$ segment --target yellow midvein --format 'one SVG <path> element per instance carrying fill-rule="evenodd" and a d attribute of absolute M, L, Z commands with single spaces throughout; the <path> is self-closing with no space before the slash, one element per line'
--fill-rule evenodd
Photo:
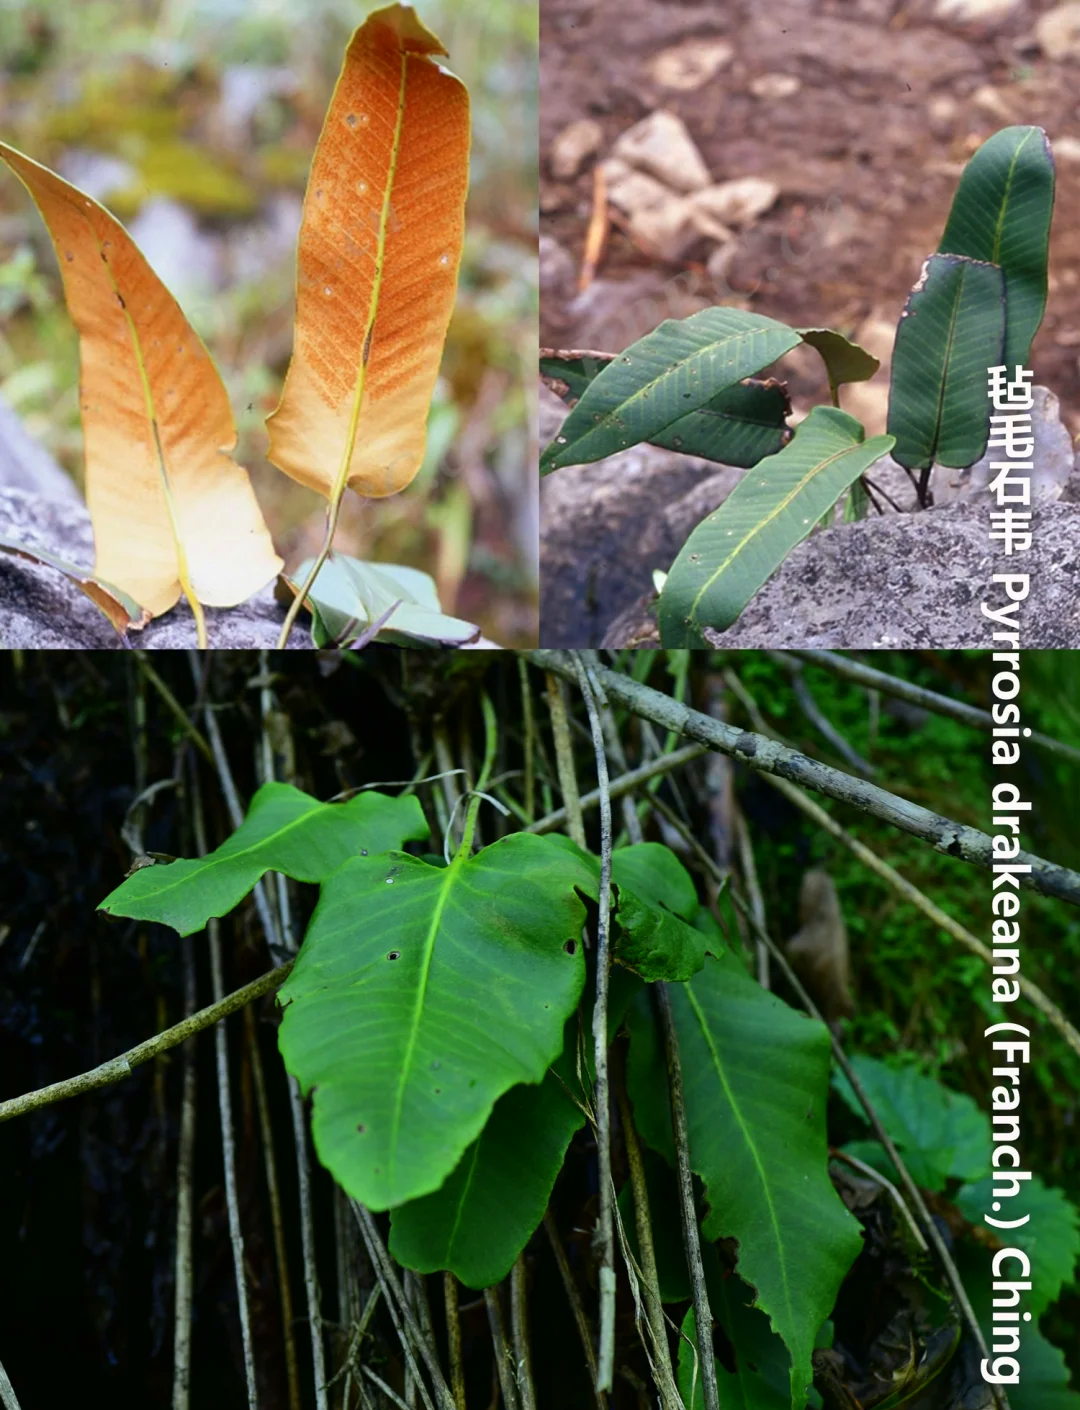
<path fill-rule="evenodd" d="M 474 1145 L 468 1176 L 460 1196 L 452 1227 L 446 1243 L 446 1250 L 448 1259 L 452 1255 L 461 1223 L 463 1213 L 476 1171 L 483 1137 L 483 1132 Z"/>
<path fill-rule="evenodd" d="M 424 1005 L 435 945 L 443 913 L 448 900 L 451 887 L 466 856 L 462 848 L 444 874 L 434 912 L 425 939 L 425 952 L 403 1059 L 394 1097 L 394 1106 L 389 1138 L 389 1179 L 393 1182 L 395 1171 L 398 1139 L 405 1089 L 413 1060 L 421 1015 Z"/>
<path fill-rule="evenodd" d="M 143 392 L 146 415 L 152 432 L 163 493 L 173 535 L 177 561 L 177 576 L 184 594 L 190 605 L 197 624 L 198 645 L 205 646 L 205 628 L 201 609 L 190 580 L 187 561 L 174 504 L 158 423 L 153 395 L 146 369 L 138 332 L 124 299 L 117 287 L 110 267 L 99 245 L 106 271 L 120 305 L 129 330 Z"/>
<path fill-rule="evenodd" d="M 789 1318 L 794 1315 L 792 1306 L 787 1264 L 783 1254 L 783 1241 L 771 1188 L 768 1181 L 756 1145 L 753 1141 L 723 1070 L 722 1064 L 703 1012 L 690 985 L 683 986 L 709 1052 L 719 1081 L 750 1152 L 760 1180 L 770 1221 L 776 1240 L 784 1291 L 784 1299 Z"/>
<path fill-rule="evenodd" d="M 346 485 L 357 433 L 373 331 L 377 315 L 382 281 L 386 237 L 388 228 L 392 194 L 400 148 L 405 105 L 408 55 L 402 52 L 397 115 L 386 185 L 383 196 L 376 253 L 375 277 L 355 387 L 348 432 L 340 466 L 334 482 L 331 503 L 340 500 Z"/>
<path fill-rule="evenodd" d="M 809 482 L 852 451 L 863 448 L 864 442 L 842 448 L 842 449 L 811 468 L 776 506 L 771 514 L 756 523 L 731 550 L 726 558 L 704 584 L 694 599 L 688 614 L 688 619 L 694 616 L 703 597 L 718 577 L 724 572 L 757 534 L 761 532 L 788 507 Z"/>

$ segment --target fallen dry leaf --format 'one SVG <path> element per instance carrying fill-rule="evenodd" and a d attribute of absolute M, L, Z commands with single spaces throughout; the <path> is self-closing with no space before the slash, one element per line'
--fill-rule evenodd
<path fill-rule="evenodd" d="M 141 630 L 150 619 L 150 613 L 138 605 L 125 593 L 111 584 L 98 579 L 86 570 L 36 546 L 32 547 L 8 539 L 0 538 L 0 551 L 57 570 L 77 587 L 98 607 L 121 637 L 125 637 L 128 630 Z"/>

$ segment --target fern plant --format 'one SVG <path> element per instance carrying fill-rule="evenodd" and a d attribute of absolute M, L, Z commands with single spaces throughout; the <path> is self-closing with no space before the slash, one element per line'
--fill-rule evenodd
<path fill-rule="evenodd" d="M 668 320 L 619 354 L 541 351 L 540 373 L 573 409 L 540 459 L 541 476 L 570 465 L 590 463 L 643 442 L 748 470 L 726 501 L 695 528 L 662 580 L 656 612 L 664 646 L 705 646 L 704 629 L 726 630 L 798 543 L 843 499 L 845 519 L 862 519 L 877 499 L 872 467 L 890 452 L 912 479 L 919 508 L 929 506 L 931 467 L 967 468 L 985 453 L 989 431 L 988 367 L 1024 365 L 1046 305 L 1048 244 L 1054 193 L 1054 168 L 1049 142 L 1041 128 L 1017 126 L 1000 130 L 975 153 L 961 177 L 939 249 L 928 258 L 901 314 L 892 361 L 887 434 L 867 438 L 862 423 L 839 408 L 839 387 L 873 377 L 879 361 L 835 330 L 791 327 L 761 314 L 724 307 L 710 307 L 681 320 Z M 803 342 L 818 349 L 825 363 L 833 405 L 816 407 L 792 430 L 785 386 L 761 372 Z"/>

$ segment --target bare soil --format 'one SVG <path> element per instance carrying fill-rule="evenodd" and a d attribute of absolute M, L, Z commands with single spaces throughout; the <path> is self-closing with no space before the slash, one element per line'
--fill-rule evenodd
<path fill-rule="evenodd" d="M 1080 432 L 1080 123 L 1077 99 L 1080 58 L 1049 59 L 1034 40 L 1034 24 L 1050 5 L 1019 0 L 1005 16 L 964 23 L 943 21 L 933 0 L 733 0 L 687 3 L 682 0 L 541 0 L 541 230 L 562 248 L 543 264 L 541 343 L 619 350 L 667 317 L 682 317 L 713 302 L 737 304 L 795 325 L 827 325 L 858 336 L 878 355 L 887 355 L 896 320 L 924 259 L 937 247 L 960 171 L 974 149 L 1001 126 L 1043 125 L 1057 149 L 1057 201 L 1053 225 L 1049 304 L 1031 359 L 1036 380 L 1056 392 L 1073 435 Z M 555 181 L 548 156 L 554 137 L 573 120 L 591 116 L 604 130 L 603 156 L 619 133 L 660 107 L 684 120 L 715 181 L 757 175 L 780 187 L 777 203 L 740 237 L 722 288 L 705 270 L 710 245 L 703 240 L 677 265 L 658 260 L 613 227 L 593 286 L 581 294 L 575 288 L 592 201 L 591 159 L 573 181 Z M 659 52 L 688 40 L 723 40 L 732 45 L 732 59 L 711 79 L 692 92 L 662 88 L 649 70 Z M 801 348 L 782 365 L 798 407 L 828 399 L 817 355 Z M 844 404 L 874 432 L 884 429 L 887 373 L 866 387 L 844 389 Z M 768 74 L 798 79 L 798 90 L 785 98 L 756 96 L 752 85 Z"/>

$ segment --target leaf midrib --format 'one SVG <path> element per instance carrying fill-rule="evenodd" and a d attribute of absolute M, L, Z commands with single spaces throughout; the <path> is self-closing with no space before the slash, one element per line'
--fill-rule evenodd
<path fill-rule="evenodd" d="M 937 379 L 938 391 L 933 438 L 928 450 L 932 465 L 940 444 L 948 379 L 955 338 L 956 325 L 969 270 L 965 264 L 959 264 L 960 281 L 950 314 L 949 328 L 943 355 L 941 376 Z"/>
<path fill-rule="evenodd" d="M 774 1234 L 789 1328 L 794 1325 L 795 1315 L 791 1299 L 791 1291 L 776 1208 L 760 1157 L 727 1078 L 704 1013 L 690 983 L 685 983 L 684 989 L 710 1056 L 715 1073 L 737 1123 L 758 1174 L 770 1223 Z"/>
<path fill-rule="evenodd" d="M 792 501 L 817 475 L 822 474 L 833 464 L 852 451 L 863 448 L 865 441 L 843 447 L 826 459 L 812 466 L 782 501 L 778 503 L 770 515 L 755 523 L 706 581 L 692 602 L 687 619 L 695 622 L 702 599 L 715 582 L 731 565 L 752 541 L 757 534 L 763 531 L 790 505 Z"/>
<path fill-rule="evenodd" d="M 1011 195 L 1016 167 L 1021 153 L 1030 140 L 1035 136 L 1034 132 L 1028 132 L 1016 147 L 1011 158 L 1005 180 L 1005 187 L 995 231 L 993 246 L 993 263 L 1000 265 L 1000 246 Z"/>
<path fill-rule="evenodd" d="M 381 208 L 375 259 L 375 274 L 353 395 L 353 401 L 342 459 L 335 478 L 329 502 L 332 509 L 340 501 L 346 486 L 356 440 L 366 381 L 366 374 L 370 358 L 383 278 L 383 268 L 391 202 L 400 150 L 404 114 L 409 55 L 403 51 L 400 57 L 401 65 L 399 83 L 398 103 L 390 159 Z"/>
<path fill-rule="evenodd" d="M 395 1183 L 399 1134 L 405 1095 L 419 1038 L 420 1023 L 429 982 L 435 946 L 444 912 L 453 886 L 466 861 L 463 848 L 457 854 L 444 873 L 439 885 L 436 901 L 425 937 L 419 980 L 413 1005 L 412 1015 L 395 1090 L 388 1142 L 388 1182 L 392 1189 Z"/>
<path fill-rule="evenodd" d="M 599 431 L 607 428 L 617 415 L 625 413 L 628 407 L 632 407 L 665 380 L 684 368 L 692 361 L 716 349 L 722 351 L 732 343 L 742 339 L 751 339 L 759 334 L 766 334 L 772 330 L 762 327 L 737 329 L 724 337 L 712 339 L 708 344 L 695 349 L 671 364 L 632 394 L 604 413 L 573 442 L 561 449 L 561 453 L 571 450 Z M 654 435 L 669 430 L 677 421 L 703 408 L 696 408 L 689 411 L 684 411 L 649 434 Z M 716 395 L 741 381 L 742 377 L 738 377 L 716 389 Z M 590 384 L 590 388 L 595 386 L 606 368 Z M 617 365 L 618 358 L 608 366 Z M 585 397 L 584 392 L 578 406 Z"/>

